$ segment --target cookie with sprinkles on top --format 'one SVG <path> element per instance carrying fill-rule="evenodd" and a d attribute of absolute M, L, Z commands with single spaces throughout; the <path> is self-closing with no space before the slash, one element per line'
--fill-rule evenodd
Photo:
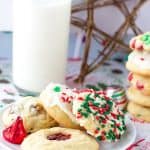
<path fill-rule="evenodd" d="M 142 50 L 150 52 L 150 32 L 148 32 L 143 34 L 142 34 L 135 37 L 131 39 L 130 44 L 130 48 L 134 50 L 140 51 L 144 51 Z"/>
<path fill-rule="evenodd" d="M 94 91 L 90 89 L 88 89 L 84 90 L 78 91 L 78 95 L 74 101 L 73 102 L 73 112 L 76 117 L 76 118 L 80 125 L 84 127 L 90 135 L 91 135 L 97 138 L 97 140 L 102 141 L 110 141 L 108 142 L 116 141 L 121 138 L 121 136 L 125 133 L 126 129 L 126 127 L 123 113 L 111 99 L 106 96 L 106 93 L 101 91 L 99 92 Z"/>
<path fill-rule="evenodd" d="M 79 129 L 80 129 L 80 127 L 78 123 L 77 123 L 75 118 L 73 114 L 72 113 L 72 100 L 73 100 L 76 93 L 72 92 L 74 91 L 68 88 L 64 85 L 58 84 L 50 83 L 46 88 L 40 95 L 41 102 L 44 107 L 50 116 L 51 116 L 58 122 L 60 126 L 68 128 Z"/>

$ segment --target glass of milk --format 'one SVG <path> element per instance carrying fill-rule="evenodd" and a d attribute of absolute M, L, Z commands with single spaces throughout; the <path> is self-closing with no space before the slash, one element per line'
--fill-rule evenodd
<path fill-rule="evenodd" d="M 66 66 L 67 52 L 68 41 L 70 20 L 71 10 L 71 0 L 14 0 L 13 3 L 13 47 L 13 81 L 16 86 L 24 91 L 29 91 L 34 93 L 38 93 L 50 82 L 64 83 L 65 81 Z"/>

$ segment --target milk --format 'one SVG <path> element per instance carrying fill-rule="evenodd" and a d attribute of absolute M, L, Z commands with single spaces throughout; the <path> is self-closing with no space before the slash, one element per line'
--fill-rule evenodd
<path fill-rule="evenodd" d="M 66 66 L 67 52 L 68 39 L 69 31 L 70 18 L 71 0 L 14 0 L 13 10 L 14 8 L 13 19 L 14 19 L 13 28 L 14 33 L 13 34 L 13 80 L 16 86 L 22 89 L 29 91 L 35 92 L 39 92 L 50 82 L 64 83 L 65 81 Z"/>

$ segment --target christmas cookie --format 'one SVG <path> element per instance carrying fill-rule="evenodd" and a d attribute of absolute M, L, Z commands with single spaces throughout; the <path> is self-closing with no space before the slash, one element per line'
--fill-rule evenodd
<path fill-rule="evenodd" d="M 90 135 L 94 136 L 97 140 L 102 141 L 110 141 L 108 142 L 116 141 L 121 138 L 121 136 L 125 133 L 126 129 L 125 123 L 124 120 L 124 115 L 123 113 L 111 99 L 106 96 L 105 92 L 95 92 L 92 90 L 87 89 L 87 90 L 78 91 L 78 95 L 74 101 L 73 102 L 73 112 L 76 117 L 77 121 L 81 124 L 80 125 L 84 127 Z"/>
<path fill-rule="evenodd" d="M 74 99 L 75 93 L 70 89 L 63 85 L 50 83 L 47 87 L 41 94 L 40 96 L 41 102 L 42 103 L 44 107 L 50 115 L 51 116 L 58 122 L 60 126 L 64 127 L 69 128 L 79 129 L 80 127 L 76 121 L 76 120 L 73 114 L 72 113 L 72 100 Z"/>
<path fill-rule="evenodd" d="M 126 64 L 126 68 L 130 71 L 137 74 L 145 76 L 149 76 L 150 78 L 150 51 L 149 53 L 144 51 L 142 52 L 134 51 L 129 55 L 128 60 L 128 62 Z"/>
<path fill-rule="evenodd" d="M 56 123 L 53 118 L 50 117 L 44 109 L 42 105 L 37 101 L 40 99 L 31 97 L 25 97 L 27 98 L 20 99 L 20 101 L 11 105 L 9 108 L 4 111 L 2 118 L 4 125 L 7 127 L 11 126 L 16 120 L 19 116 L 23 121 L 23 124 L 25 129 L 27 133 L 31 133 L 43 128 L 45 128 L 52 127 L 56 125 Z"/>
<path fill-rule="evenodd" d="M 126 106 L 128 101 L 127 101 L 125 89 L 122 87 L 116 85 L 112 86 L 114 85 L 107 87 L 105 91 L 106 91 L 107 96 L 112 98 L 112 99 L 120 109 L 120 110 L 124 110 Z"/>
<path fill-rule="evenodd" d="M 146 32 L 148 33 L 145 33 L 136 37 L 132 38 L 130 42 L 130 48 L 134 50 L 140 51 L 144 51 L 142 50 L 150 52 L 150 32 Z"/>
<path fill-rule="evenodd" d="M 133 87 L 131 87 L 127 90 L 127 94 L 128 100 L 132 101 L 138 104 L 143 106 L 150 107 L 150 96 L 143 95 L 140 91 Z"/>
<path fill-rule="evenodd" d="M 98 150 L 99 148 L 99 146 L 95 139 L 94 139 L 83 132 L 79 130 L 55 127 L 55 128 L 48 129 L 42 130 L 39 131 L 30 135 L 26 138 L 25 139 L 22 144 L 21 147 L 22 150 L 86 150 Z"/>
<path fill-rule="evenodd" d="M 146 107 L 144 107 L 133 102 L 129 102 L 129 103 L 127 108 L 130 113 L 136 118 L 143 121 L 150 122 L 150 108 Z"/>
<path fill-rule="evenodd" d="M 135 74 L 131 72 L 130 74 L 129 72 L 128 79 L 129 83 L 130 82 L 132 86 L 138 90 L 143 94 L 146 95 L 150 95 L 150 77 L 141 76 L 137 74 Z"/>

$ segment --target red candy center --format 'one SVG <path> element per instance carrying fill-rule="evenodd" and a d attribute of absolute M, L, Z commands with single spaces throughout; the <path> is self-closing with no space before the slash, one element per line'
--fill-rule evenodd
<path fill-rule="evenodd" d="M 137 81 L 136 84 L 137 89 L 141 90 L 144 89 L 144 85 L 141 83 L 139 82 L 141 81 Z"/>
<path fill-rule="evenodd" d="M 47 136 L 48 141 L 49 140 L 53 140 L 62 141 L 67 140 L 71 138 L 71 135 L 69 134 L 58 133 L 51 135 Z"/>
<path fill-rule="evenodd" d="M 24 139 L 27 135 L 27 134 L 23 125 L 23 119 L 22 121 L 21 117 L 18 117 L 14 123 L 9 127 L 3 130 L 3 136 L 5 140 L 11 143 L 16 144 L 21 144 Z"/>

